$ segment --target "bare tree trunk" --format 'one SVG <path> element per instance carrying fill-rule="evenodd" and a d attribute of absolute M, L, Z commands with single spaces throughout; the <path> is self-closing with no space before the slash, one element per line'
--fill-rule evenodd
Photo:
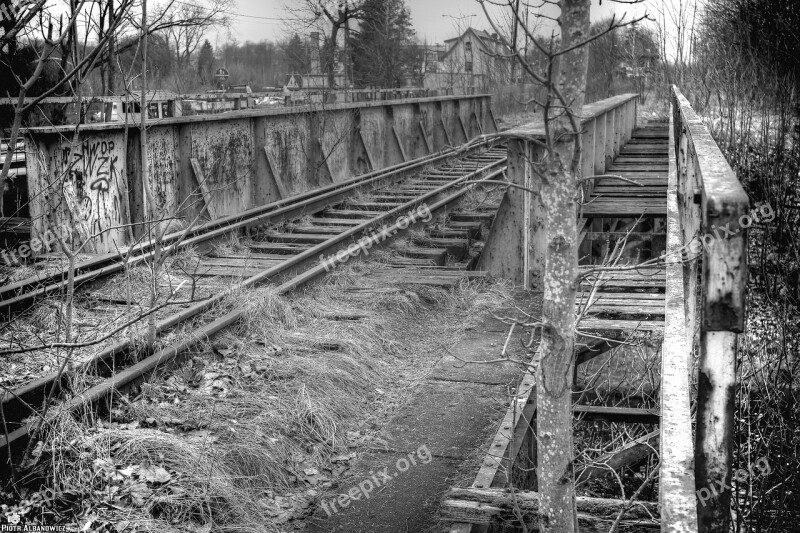
<path fill-rule="evenodd" d="M 147 154 L 147 118 L 148 114 L 147 101 L 147 50 L 148 40 L 147 17 L 147 0 L 143 0 L 142 9 L 142 82 L 140 109 L 141 173 L 147 208 L 149 232 L 154 232 L 154 255 L 151 267 L 150 306 L 151 310 L 156 304 L 158 296 L 158 287 L 159 269 L 161 261 L 160 236 L 160 225 L 157 215 L 156 199 L 152 193 L 148 179 Z M 148 315 L 148 324 L 146 342 L 148 349 L 152 349 L 155 344 L 156 334 L 155 313 Z"/>
<path fill-rule="evenodd" d="M 325 59 L 325 68 L 328 78 L 329 89 L 335 88 L 335 76 L 334 72 L 335 68 L 335 52 L 337 48 L 338 33 L 341 25 L 340 23 L 334 23 L 332 26 L 329 41 L 326 45 Z"/>
<path fill-rule="evenodd" d="M 107 88 L 108 94 L 113 96 L 115 93 L 116 71 L 114 63 L 115 46 L 116 36 L 112 33 L 108 43 L 108 79 Z M 114 4 L 113 0 L 108 0 L 109 31 L 113 31 L 116 21 L 114 18 Z"/>
<path fill-rule="evenodd" d="M 548 125 L 550 132 L 551 145 L 544 163 L 541 194 L 548 225 L 546 232 L 547 247 L 544 277 L 544 301 L 542 322 L 541 359 L 537 376 L 537 430 L 539 450 L 538 480 L 541 497 L 540 529 L 550 532 L 577 532 L 577 522 L 573 465 L 572 397 L 574 360 L 575 313 L 578 272 L 578 240 L 577 217 L 580 183 L 580 113 L 585 95 L 588 55 L 587 47 L 580 47 L 560 59 L 560 73 L 555 84 L 556 98 L 550 111 Z M 589 0 L 561 0 L 561 27 L 562 51 L 589 38 Z"/>

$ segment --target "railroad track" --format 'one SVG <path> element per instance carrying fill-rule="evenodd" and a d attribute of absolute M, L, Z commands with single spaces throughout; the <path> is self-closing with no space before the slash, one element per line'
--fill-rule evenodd
<path fill-rule="evenodd" d="M 182 230 L 165 235 L 162 240 L 163 252 L 169 253 L 207 242 L 246 228 L 268 223 L 278 223 L 318 212 L 324 208 L 336 205 L 359 190 L 381 186 L 394 179 L 399 179 L 408 174 L 430 165 L 440 164 L 453 157 L 486 147 L 489 143 L 483 139 L 465 145 L 361 175 L 351 179 L 297 195 L 234 215 L 219 218 L 192 228 L 187 232 Z M 45 297 L 64 293 L 67 285 L 68 269 L 41 275 L 37 275 L 0 287 L 0 319 L 8 320 L 17 314 L 29 310 Z M 126 268 L 122 256 L 129 256 L 127 263 L 128 268 L 150 260 L 154 254 L 154 244 L 149 241 L 123 248 L 118 252 L 99 255 L 77 265 L 74 272 L 74 282 L 76 287 L 91 281 L 121 272 Z"/>
<path fill-rule="evenodd" d="M 242 309 L 228 310 L 220 316 L 210 313 L 237 291 L 270 282 L 276 294 L 285 294 L 325 273 L 338 262 L 371 248 L 387 245 L 393 238 L 406 234 L 409 228 L 425 221 L 459 201 L 478 181 L 495 179 L 505 171 L 506 151 L 485 143 L 476 143 L 464 151 L 451 151 L 393 167 L 232 217 L 207 224 L 179 243 L 184 247 L 203 242 L 249 227 L 260 226 L 259 238 L 246 244 L 247 252 L 243 255 L 220 253 L 199 259 L 201 278 L 237 277 L 241 280 L 156 322 L 156 333 L 161 335 L 191 320 L 195 328 L 181 333 L 179 340 L 152 353 L 139 354 L 141 343 L 129 339 L 113 343 L 70 369 L 101 377 L 102 381 L 84 390 L 68 390 L 68 372 L 52 373 L 4 394 L 1 403 L 3 429 L 0 444 L 4 467 L 9 468 L 8 457 L 18 457 L 29 441 L 30 419 L 48 398 L 60 398 L 60 411 L 74 413 L 89 408 L 140 381 L 154 371 L 179 362 L 181 356 L 193 347 L 240 320 L 246 311 Z M 393 266 L 429 266 L 433 277 L 447 274 L 442 268 L 442 258 L 464 247 L 481 223 L 472 217 L 447 217 L 445 224 L 427 228 L 425 235 L 399 247 Z M 58 273 L 45 279 L 19 284 L 15 302 L 29 302 L 58 291 L 63 285 Z M 81 284 L 121 270 L 125 267 L 108 255 L 94 259 L 79 274 Z M 136 262 L 146 261 L 154 252 L 148 244 L 136 246 Z M 168 237 L 167 247 L 177 247 L 180 238 L 174 234 Z M 398 183 L 391 178 L 419 171 Z M 470 265 L 457 265 L 462 270 Z"/>

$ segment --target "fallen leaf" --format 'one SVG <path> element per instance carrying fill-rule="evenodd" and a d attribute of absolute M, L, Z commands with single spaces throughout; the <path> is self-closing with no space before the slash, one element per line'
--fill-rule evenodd
<path fill-rule="evenodd" d="M 139 472 L 139 476 L 149 482 L 154 483 L 165 483 L 171 481 L 171 475 L 168 471 L 161 467 L 155 466 L 150 466 L 146 467 L 142 466 Z"/>
<path fill-rule="evenodd" d="M 143 483 L 137 483 L 128 487 L 128 492 L 131 497 L 132 504 L 137 507 L 142 507 L 146 504 L 147 500 L 152 494 L 152 490 Z"/>

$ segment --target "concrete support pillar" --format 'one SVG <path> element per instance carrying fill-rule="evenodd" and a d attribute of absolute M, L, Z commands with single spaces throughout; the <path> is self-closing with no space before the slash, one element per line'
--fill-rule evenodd
<path fill-rule="evenodd" d="M 538 192 L 541 185 L 539 181 L 531 171 L 530 162 L 539 159 L 541 155 L 540 148 L 533 143 L 520 138 L 513 138 L 508 140 L 508 169 L 506 173 L 508 180 L 537 192 L 533 194 L 517 188 L 509 188 L 504 196 L 496 218 L 492 225 L 491 235 L 484 248 L 478 266 L 478 270 L 487 270 L 495 277 L 508 279 L 518 286 L 535 290 L 541 290 L 541 281 L 543 277 L 545 256 L 545 236 L 544 209 Z"/>

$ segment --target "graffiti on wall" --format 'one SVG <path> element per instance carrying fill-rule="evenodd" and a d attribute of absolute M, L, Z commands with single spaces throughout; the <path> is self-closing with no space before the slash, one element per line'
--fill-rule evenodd
<path fill-rule="evenodd" d="M 63 195 L 74 195 L 77 205 L 73 206 L 66 202 L 71 215 L 100 245 L 112 242 L 120 230 L 116 230 L 123 222 L 122 203 L 123 185 L 123 164 L 120 160 L 121 154 L 113 139 L 85 140 L 73 152 L 72 145 L 62 145 L 58 160 L 62 178 Z"/>

